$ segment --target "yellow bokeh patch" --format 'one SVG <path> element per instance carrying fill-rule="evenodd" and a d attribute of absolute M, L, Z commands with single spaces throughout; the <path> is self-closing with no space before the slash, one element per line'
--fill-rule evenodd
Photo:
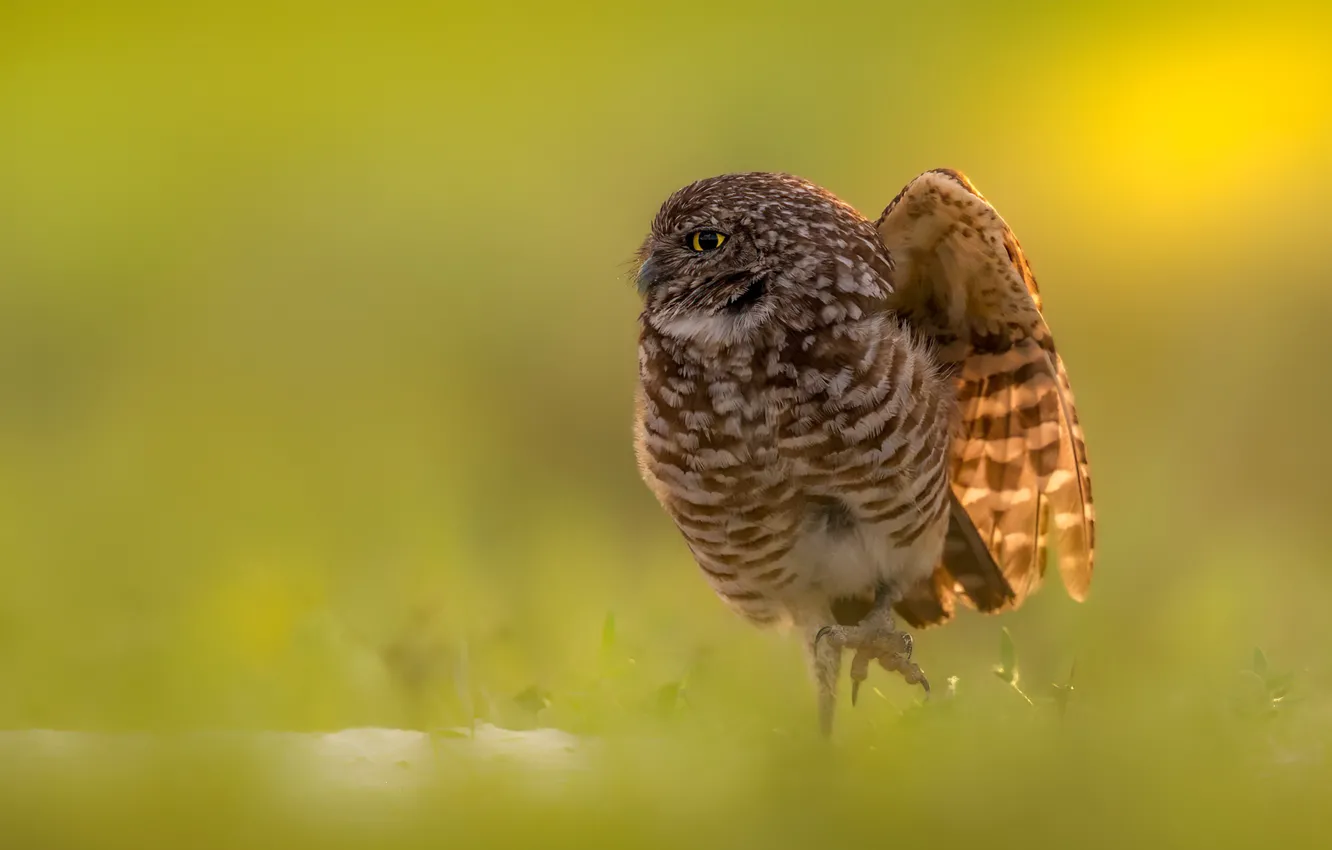
<path fill-rule="evenodd" d="M 221 646 L 223 653 L 249 664 L 265 664 L 280 656 L 289 646 L 294 632 L 301 620 L 322 605 L 323 587 L 314 571 L 299 564 L 269 560 L 256 560 L 243 563 L 227 573 L 220 583 L 212 588 L 203 604 L 205 624 L 200 624 Z"/>

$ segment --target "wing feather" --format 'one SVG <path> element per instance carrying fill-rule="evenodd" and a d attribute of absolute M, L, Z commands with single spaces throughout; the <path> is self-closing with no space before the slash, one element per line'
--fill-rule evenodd
<path fill-rule="evenodd" d="M 967 178 L 955 171 L 943 169 L 924 173 L 908 184 L 886 209 L 876 225 L 894 261 L 894 307 L 912 328 L 933 341 L 939 359 L 951 370 L 957 389 L 960 416 L 952 448 L 951 480 L 956 507 L 942 561 L 934 575 L 910 592 L 898 609 L 910 621 L 917 614 L 930 623 L 951 617 L 954 596 L 985 612 L 1015 607 L 1042 584 L 1052 526 L 1060 573 L 1071 596 L 1082 601 L 1089 588 L 1094 558 L 1094 514 L 1085 442 L 1067 373 L 1041 311 L 1041 296 L 1024 253 L 1012 231 Z"/>

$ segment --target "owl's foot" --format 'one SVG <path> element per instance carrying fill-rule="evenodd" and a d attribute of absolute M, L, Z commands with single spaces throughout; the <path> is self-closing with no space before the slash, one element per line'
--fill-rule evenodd
<path fill-rule="evenodd" d="M 911 661 L 913 642 L 911 635 L 896 630 L 889 606 L 877 606 L 874 610 L 856 626 L 831 625 L 819 629 L 814 638 L 815 648 L 823 641 L 838 654 L 844 648 L 851 648 L 855 650 L 850 669 L 852 706 L 856 704 L 861 683 L 867 679 L 870 662 L 876 659 L 885 670 L 902 674 L 908 684 L 921 684 L 928 698 L 931 691 L 928 680 L 918 665 Z"/>

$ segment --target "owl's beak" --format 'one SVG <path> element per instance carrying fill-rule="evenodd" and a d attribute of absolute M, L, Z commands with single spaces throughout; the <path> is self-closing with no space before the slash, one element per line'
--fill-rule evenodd
<path fill-rule="evenodd" d="M 662 268 L 651 255 L 641 264 L 637 277 L 637 287 L 640 293 L 645 293 L 661 281 Z"/>

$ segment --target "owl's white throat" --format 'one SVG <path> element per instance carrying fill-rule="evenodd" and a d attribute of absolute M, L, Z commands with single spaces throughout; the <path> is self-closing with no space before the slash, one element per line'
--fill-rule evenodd
<path fill-rule="evenodd" d="M 693 313 L 681 316 L 665 317 L 651 317 L 649 321 L 660 333 L 673 338 L 709 347 L 719 347 L 733 345 L 751 339 L 769 317 L 770 309 L 761 303 L 741 311 L 715 314 L 703 313 Z"/>

